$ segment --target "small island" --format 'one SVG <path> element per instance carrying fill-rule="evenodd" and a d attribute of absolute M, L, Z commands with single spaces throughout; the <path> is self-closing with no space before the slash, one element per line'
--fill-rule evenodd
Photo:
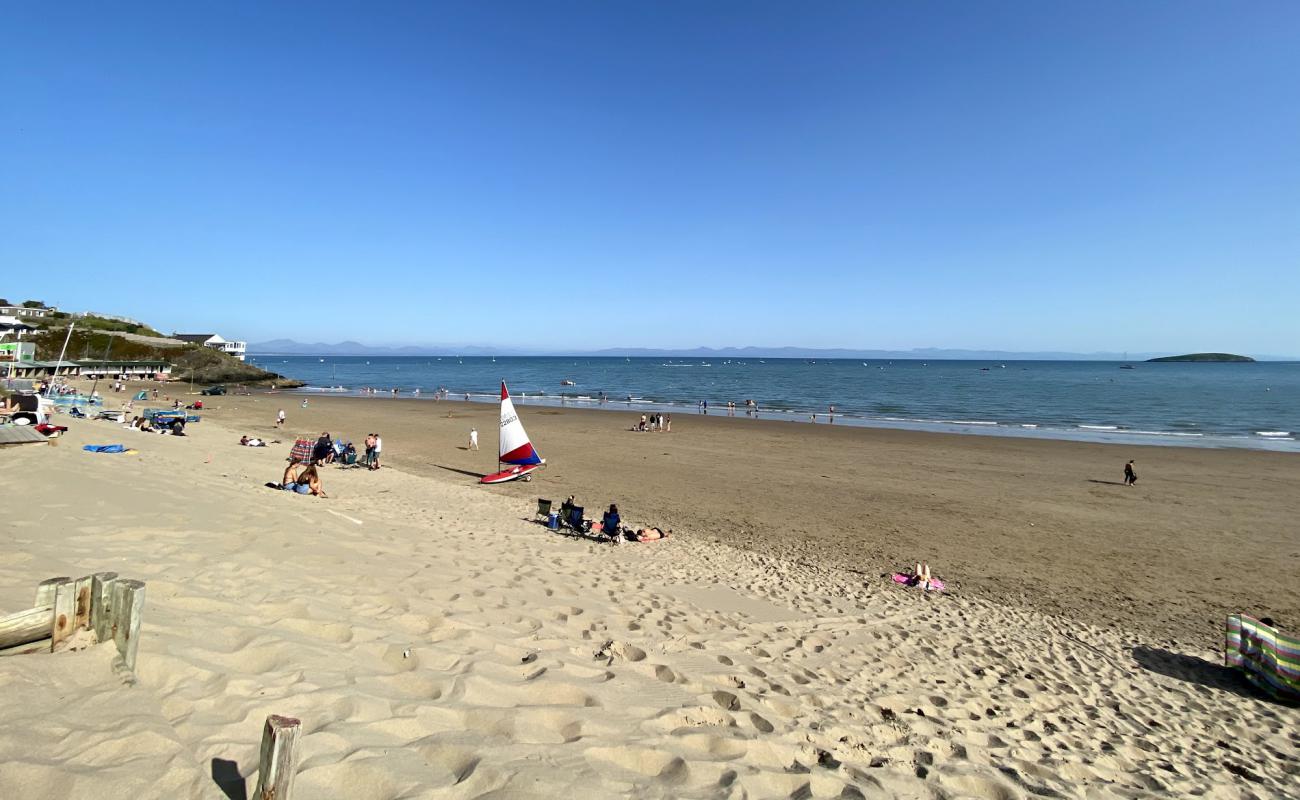
<path fill-rule="evenodd" d="M 1162 362 L 1256 362 L 1253 358 L 1245 356 L 1225 353 L 1196 353 L 1190 354 L 1148 359 L 1148 363 Z"/>

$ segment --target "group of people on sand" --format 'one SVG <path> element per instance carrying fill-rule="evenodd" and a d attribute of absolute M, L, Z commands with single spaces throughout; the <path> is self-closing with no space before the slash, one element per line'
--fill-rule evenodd
<path fill-rule="evenodd" d="M 639 421 L 631 430 L 640 432 L 671 432 L 671 415 L 667 415 L 655 412 L 651 414 L 641 414 Z"/>
<path fill-rule="evenodd" d="M 558 517 L 558 524 L 581 535 L 592 533 L 607 537 L 612 545 L 627 540 L 646 542 L 667 538 L 672 533 L 657 527 L 648 527 L 636 529 L 624 526 L 617 504 L 611 504 L 603 514 L 600 522 L 586 520 L 581 518 L 582 507 L 576 505 L 576 495 L 570 495 L 561 505 Z"/>

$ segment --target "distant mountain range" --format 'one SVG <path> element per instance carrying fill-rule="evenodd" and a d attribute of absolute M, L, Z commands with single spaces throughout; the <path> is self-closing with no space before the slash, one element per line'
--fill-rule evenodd
<path fill-rule="evenodd" d="M 677 349 L 657 348 L 609 348 L 591 351 L 551 351 L 479 346 L 406 346 L 394 347 L 372 346 L 353 341 L 334 343 L 301 343 L 287 338 L 248 344 L 248 353 L 266 355 L 355 356 L 562 356 L 687 358 L 741 358 L 902 359 L 935 360 L 951 359 L 970 360 L 1057 360 L 1142 361 L 1171 354 L 1166 352 L 1134 352 L 1126 353 L 1104 352 L 1082 353 L 1050 351 L 1030 352 L 936 348 L 918 348 L 907 350 L 826 349 L 793 347 L 742 347 Z M 1285 356 L 1255 356 L 1259 360 L 1296 360 Z"/>

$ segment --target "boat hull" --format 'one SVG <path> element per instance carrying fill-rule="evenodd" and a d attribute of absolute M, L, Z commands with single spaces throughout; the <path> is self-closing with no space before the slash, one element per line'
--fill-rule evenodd
<path fill-rule="evenodd" d="M 503 483 L 519 479 L 531 480 L 531 474 L 539 468 L 542 464 L 533 464 L 529 465 L 513 466 L 505 470 L 482 477 L 480 481 L 481 484 L 494 484 Z"/>

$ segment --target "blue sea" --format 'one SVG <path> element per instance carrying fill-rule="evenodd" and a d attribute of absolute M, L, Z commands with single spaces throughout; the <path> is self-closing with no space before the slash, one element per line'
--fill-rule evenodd
<path fill-rule="evenodd" d="M 728 415 L 727 402 L 736 403 L 735 416 L 785 420 L 802 424 L 835 424 L 1008 436 L 1208 447 L 1239 447 L 1300 452 L 1300 363 L 1134 363 L 1131 369 L 1118 362 L 917 360 L 865 361 L 856 360 L 542 357 L 324 357 L 253 355 L 248 360 L 266 369 L 307 382 L 306 394 L 340 386 L 353 396 L 366 386 L 382 390 L 375 399 L 391 398 L 393 387 L 406 399 L 417 389 L 430 401 L 437 388 L 447 388 L 452 398 L 496 403 L 500 381 L 505 378 L 517 403 L 599 408 L 632 413 L 655 410 L 678 414 L 700 414 L 700 402 L 707 402 L 709 415 Z M 754 400 L 758 412 L 747 412 L 746 400 Z"/>

